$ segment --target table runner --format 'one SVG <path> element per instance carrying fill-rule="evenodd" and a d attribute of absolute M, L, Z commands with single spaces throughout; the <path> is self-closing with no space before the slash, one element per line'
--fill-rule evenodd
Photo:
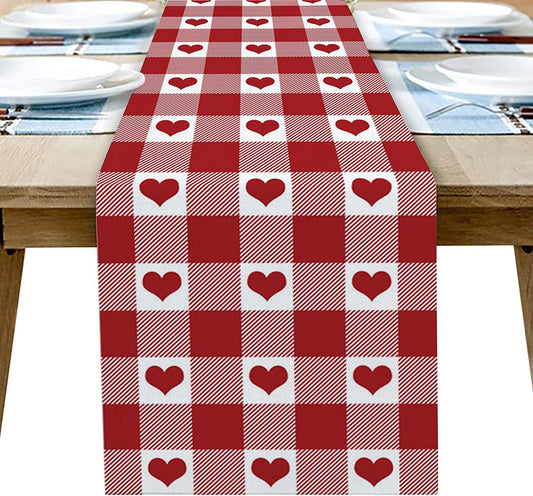
<path fill-rule="evenodd" d="M 434 494 L 437 488 L 436 264 L 435 183 L 365 47 L 348 7 L 340 0 L 169 0 L 142 70 L 148 82 L 132 96 L 101 171 L 97 188 L 97 221 L 101 326 L 106 494 L 168 493 L 173 494 Z"/>

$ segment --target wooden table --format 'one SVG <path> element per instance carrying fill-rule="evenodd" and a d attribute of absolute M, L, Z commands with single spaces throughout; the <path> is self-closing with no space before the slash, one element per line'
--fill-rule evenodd
<path fill-rule="evenodd" d="M 95 187 L 98 172 L 113 136 L 109 134 L 86 136 L 0 136 L 0 212 L 2 220 L 0 231 L 0 401 L 0 426 L 2 417 L 25 247 L 80 247 L 95 246 Z M 519 279 L 530 363 L 533 368 L 533 136 L 419 136 L 415 139 L 437 181 L 438 189 L 438 245 L 514 245 Z M 398 55 L 376 55 L 376 59 L 431 60 L 439 56 L 406 54 Z M 106 59 L 122 62 L 140 61 L 140 56 L 111 56 Z M 520 0 L 522 10 L 533 16 L 533 7 L 528 0 Z M 10 9 L 3 0 L 0 14 Z M 18 0 L 8 0 L 7 4 L 15 5 Z"/>

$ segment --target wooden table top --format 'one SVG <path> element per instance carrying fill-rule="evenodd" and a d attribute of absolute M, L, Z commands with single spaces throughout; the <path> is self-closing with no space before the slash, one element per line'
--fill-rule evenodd
<path fill-rule="evenodd" d="M 533 208 L 533 136 L 508 135 L 504 136 L 441 136 L 415 135 L 415 139 L 437 181 L 439 207 L 482 208 L 494 207 Z M 109 134 L 82 136 L 0 136 L 0 208 L 94 208 L 96 179 L 113 135 Z M 430 60 L 449 57 L 449 54 L 375 54 L 375 59 L 414 60 Z M 533 3 L 529 0 L 514 0 L 513 4 L 533 17 Z M 140 61 L 143 55 L 101 57 L 121 63 Z M 0 14 L 23 2 L 16 0 L 2 0 Z M 376 2 L 368 2 L 357 7 L 370 8 L 376 6 Z"/>

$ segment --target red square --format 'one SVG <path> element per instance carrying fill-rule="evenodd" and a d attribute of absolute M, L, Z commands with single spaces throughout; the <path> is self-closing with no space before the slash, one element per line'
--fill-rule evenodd
<path fill-rule="evenodd" d="M 339 405 L 296 405 L 296 445 L 297 449 L 347 449 L 346 428 L 346 405 L 337 404 Z"/>
<path fill-rule="evenodd" d="M 163 13 L 163 17 L 180 17 L 183 15 L 185 8 L 184 6 L 166 6 Z"/>
<path fill-rule="evenodd" d="M 191 311 L 190 315 L 191 356 L 241 356 L 241 333 L 240 329 L 241 323 L 240 312 L 232 311 Z"/>
<path fill-rule="evenodd" d="M 159 95 L 155 94 L 146 94 L 136 93 L 138 94 L 131 94 L 128 104 L 124 113 L 124 115 L 139 115 L 150 116 L 154 114 L 155 107 L 156 107 Z"/>
<path fill-rule="evenodd" d="M 345 319 L 344 312 L 340 311 L 324 311 L 320 312 L 308 311 L 296 311 L 294 314 L 295 338 L 295 352 L 297 356 L 345 356 Z"/>
<path fill-rule="evenodd" d="M 410 141 L 406 142 L 382 142 L 392 167 L 393 171 L 427 171 L 428 167 L 415 142 Z"/>
<path fill-rule="evenodd" d="M 288 146 L 291 168 L 292 172 L 308 172 L 331 171 L 340 171 L 340 166 L 335 147 L 333 143 L 327 142 L 288 142 Z"/>
<path fill-rule="evenodd" d="M 239 143 L 233 142 L 196 142 L 193 143 L 191 156 L 190 171 L 207 172 L 237 172 L 239 169 Z"/>
<path fill-rule="evenodd" d="M 299 94 L 282 94 L 283 107 L 285 115 L 325 115 L 326 113 L 321 94 L 305 93 Z"/>
<path fill-rule="evenodd" d="M 348 57 L 350 63 L 353 70 L 355 74 L 364 73 L 378 73 L 377 67 L 370 56 L 362 56 L 360 57 Z"/>
<path fill-rule="evenodd" d="M 277 42 L 306 41 L 308 40 L 307 33 L 305 29 L 297 28 L 288 28 L 290 29 L 284 28 L 286 29 L 279 29 L 275 30 L 274 35 L 275 33 L 275 39 Z"/>
<path fill-rule="evenodd" d="M 173 42 L 175 41 L 179 31 L 179 29 L 165 29 L 159 28 L 161 29 L 157 29 L 152 40 L 154 42 Z"/>
<path fill-rule="evenodd" d="M 392 97 L 389 93 L 366 93 L 362 96 L 364 96 L 365 101 L 371 115 L 386 115 L 399 114 L 399 112 L 394 101 Z"/>
<path fill-rule="evenodd" d="M 342 16 L 340 17 L 347 16 L 351 16 L 348 6 L 343 4 L 344 5 L 329 5 L 329 10 L 332 16 Z"/>
<path fill-rule="evenodd" d="M 215 5 L 213 9 L 213 15 L 212 13 L 213 18 L 222 17 L 242 17 L 242 7 L 237 5 L 231 6 Z"/>
<path fill-rule="evenodd" d="M 243 406 L 234 404 L 236 405 L 193 405 L 193 449 L 243 449 L 244 444 L 243 439 Z"/>
<path fill-rule="evenodd" d="M 240 29 L 213 29 L 213 27 L 210 31 L 209 40 L 211 42 L 241 42 L 242 38 Z"/>
<path fill-rule="evenodd" d="M 437 325 L 436 312 L 432 311 L 399 311 L 399 350 L 400 356 L 437 356 Z"/>
<path fill-rule="evenodd" d="M 207 57 L 205 61 L 204 74 L 239 74 L 241 71 L 241 59 L 238 57 Z"/>
<path fill-rule="evenodd" d="M 208 217 L 200 216 L 188 216 L 188 236 L 189 262 L 239 262 L 239 222 L 238 217 L 228 216 L 212 216 Z"/>
<path fill-rule="evenodd" d="M 146 57 L 143 64 L 141 71 L 145 74 L 166 74 L 168 65 L 171 58 L 163 57 Z"/>
<path fill-rule="evenodd" d="M 364 41 L 362 37 L 359 29 L 349 28 L 337 28 L 337 31 L 341 41 Z"/>
<path fill-rule="evenodd" d="M 283 5 L 272 5 L 271 7 L 272 17 L 295 17 L 300 18 L 301 14 L 299 6 Z"/>
<path fill-rule="evenodd" d="M 313 63 L 313 59 L 310 57 L 279 57 L 277 60 L 279 73 L 282 74 L 305 74 L 303 73 L 311 74 L 315 74 L 315 67 Z"/>
<path fill-rule="evenodd" d="M 144 146 L 144 143 L 138 142 L 112 142 L 102 167 L 102 172 L 136 172 Z"/>
<path fill-rule="evenodd" d="M 140 449 L 139 426 L 139 405 L 103 405 L 104 434 L 104 449 Z"/>
<path fill-rule="evenodd" d="M 432 216 L 399 216 L 399 258 L 400 262 L 436 262 L 436 257 L 437 230 L 436 218 Z"/>
<path fill-rule="evenodd" d="M 345 258 L 345 221 L 344 217 L 338 216 L 295 216 L 293 220 L 294 224 L 294 256 L 295 262 L 343 262 Z"/>
<path fill-rule="evenodd" d="M 236 94 L 229 93 L 225 94 L 221 93 L 216 94 L 214 93 L 201 94 L 199 106 L 198 115 L 240 115 L 240 95 L 235 93 Z"/>
<path fill-rule="evenodd" d="M 114 240 L 112 242 L 98 244 L 98 258 L 100 263 L 135 263 L 133 217 L 109 217 L 99 216 L 97 226 L 97 236 L 99 239 Z"/>
<path fill-rule="evenodd" d="M 434 449 L 438 447 L 438 410 L 436 404 L 424 405 L 400 404 L 400 449 Z"/>
<path fill-rule="evenodd" d="M 100 327 L 101 351 L 103 357 L 132 357 L 137 356 L 137 343 L 136 320 L 135 312 L 127 311 L 120 312 L 118 311 L 100 311 Z"/>

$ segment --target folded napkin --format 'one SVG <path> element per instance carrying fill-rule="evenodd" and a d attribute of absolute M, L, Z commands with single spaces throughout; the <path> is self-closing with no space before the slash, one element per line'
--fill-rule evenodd
<path fill-rule="evenodd" d="M 533 132 L 533 121 L 520 118 L 516 116 L 509 117 L 499 114 L 494 114 L 486 110 L 470 106 L 465 106 L 431 119 L 427 119 L 425 115 L 452 103 L 462 100 L 433 92 L 411 82 L 406 76 L 407 71 L 417 66 L 427 64 L 429 62 L 415 62 L 375 61 L 403 117 L 411 132 L 425 134 L 443 134 L 460 135 L 464 134 L 481 135 L 516 134 L 529 134 Z"/>
<path fill-rule="evenodd" d="M 375 23 L 365 10 L 355 10 L 354 15 L 362 35 L 370 51 L 389 52 L 455 53 L 533 53 L 533 45 L 477 43 L 460 43 L 452 38 L 439 40 L 433 37 L 423 34 L 414 34 L 392 43 L 388 42 L 409 31 L 404 28 L 399 28 L 394 26 Z M 529 22 L 500 34 L 513 35 L 528 35 L 533 36 L 533 22 Z"/>

